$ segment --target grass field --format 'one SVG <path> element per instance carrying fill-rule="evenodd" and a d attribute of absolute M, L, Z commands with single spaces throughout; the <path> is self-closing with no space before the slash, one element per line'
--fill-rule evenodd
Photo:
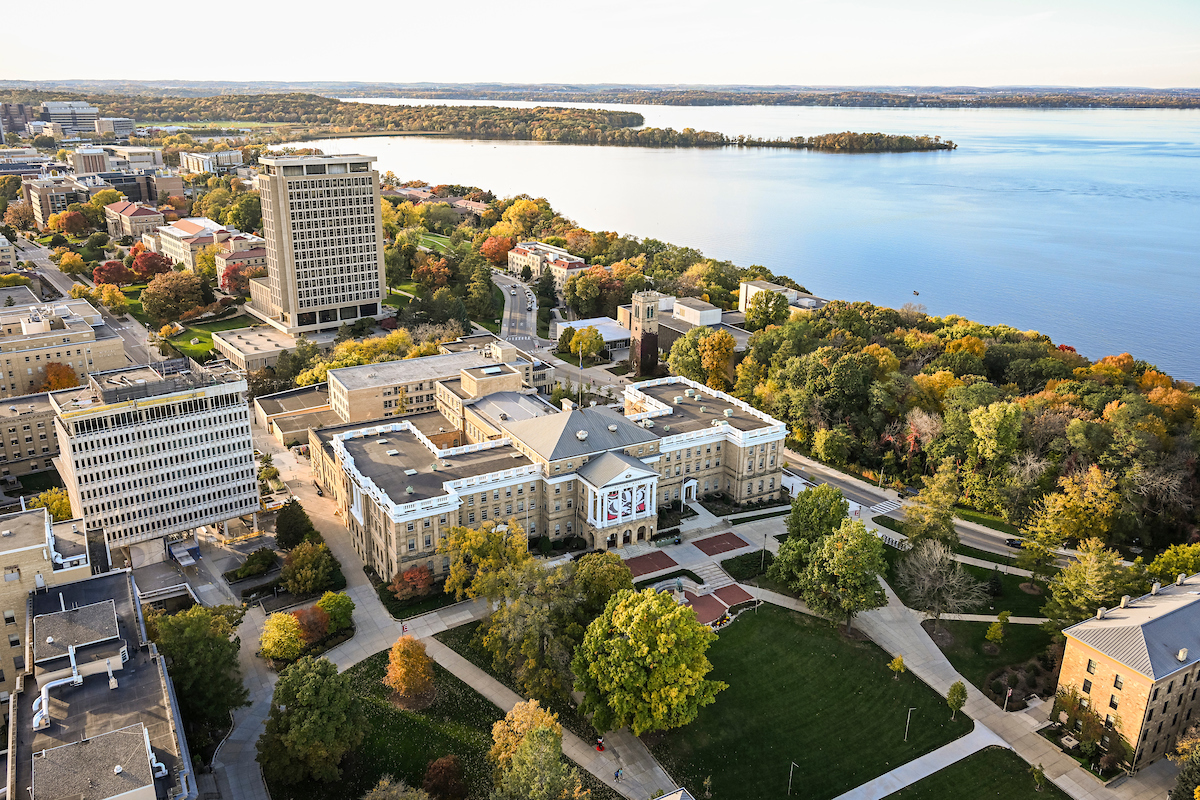
<path fill-rule="evenodd" d="M 1023 663 L 1043 653 L 1052 641 L 1052 636 L 1039 626 L 1010 624 L 1006 626 L 1005 638 L 998 654 L 994 656 L 985 655 L 982 649 L 985 642 L 985 635 L 990 623 L 978 622 L 944 621 L 940 623 L 954 638 L 954 644 L 941 649 L 958 672 L 978 688 L 983 689 L 983 684 L 989 674 L 1000 667 Z"/>
<path fill-rule="evenodd" d="M 64 487 L 64 485 L 56 470 L 48 470 L 42 472 L 32 473 L 20 476 L 20 483 L 24 491 L 28 493 L 39 493 L 52 488 Z"/>
<path fill-rule="evenodd" d="M 1027 593 L 1020 588 L 1020 584 L 1030 579 L 1015 575 L 1001 574 L 1000 578 L 1004 593 L 998 597 L 990 597 L 978 613 L 999 613 L 1003 611 L 1009 611 L 1015 616 L 1038 617 L 1042 616 L 1041 610 L 1047 599 L 1046 593 L 1034 595 Z M 992 570 L 970 565 L 963 565 L 964 570 L 979 580 L 986 581 L 992 576 Z"/>
<path fill-rule="evenodd" d="M 1017 536 L 1021 535 L 1021 531 L 998 516 L 961 507 L 955 507 L 955 515 L 961 519 L 981 525 L 1010 535 Z"/>
<path fill-rule="evenodd" d="M 261 321 L 246 315 L 237 315 L 229 318 L 187 326 L 184 332 L 170 339 L 173 346 L 182 354 L 192 358 L 199 358 L 211 351 L 213 347 L 212 338 L 212 332 L 248 327 Z M 190 344 L 193 338 L 199 339 L 199 344 Z"/>
<path fill-rule="evenodd" d="M 651 748 L 666 769 L 696 797 L 704 796 L 703 779 L 712 776 L 712 797 L 733 800 L 785 797 L 791 762 L 795 761 L 794 784 L 802 787 L 797 796 L 820 800 L 834 797 L 967 733 L 973 723 L 962 713 L 953 721 L 944 700 L 909 672 L 895 681 L 886 666 L 890 657 L 872 643 L 846 640 L 828 623 L 766 605 L 757 612 L 745 614 L 722 632 L 708 654 L 715 668 L 710 676 L 731 685 L 689 725 L 657 737 Z M 907 709 L 914 708 L 908 742 L 903 742 Z"/>
<path fill-rule="evenodd" d="M 885 800 L 1067 800 L 1070 796 L 1048 781 L 1043 791 L 1037 792 L 1028 764 L 1009 749 L 991 747 L 972 755 L 889 796 Z"/>
<path fill-rule="evenodd" d="M 145 289 L 146 284 L 125 287 L 122 291 L 129 301 L 128 313 L 149 330 L 156 331 L 161 327 L 148 317 L 143 308 L 140 301 L 141 292 Z"/>

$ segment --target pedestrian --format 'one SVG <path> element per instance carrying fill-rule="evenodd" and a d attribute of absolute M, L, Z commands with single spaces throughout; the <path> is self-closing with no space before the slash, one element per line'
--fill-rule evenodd
<path fill-rule="evenodd" d="M 614 777 L 616 782 L 620 782 L 622 779 L 623 770 L 619 768 L 614 772 Z"/>

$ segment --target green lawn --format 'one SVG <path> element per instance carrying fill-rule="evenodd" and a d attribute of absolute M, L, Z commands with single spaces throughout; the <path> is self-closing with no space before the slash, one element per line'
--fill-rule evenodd
<path fill-rule="evenodd" d="M 406 295 L 397 293 L 390 290 L 382 301 L 383 305 L 397 308 L 401 308 L 407 306 L 411 302 L 411 298 Z"/>
<path fill-rule="evenodd" d="M 720 566 L 736 581 L 743 582 L 762 575 L 773 564 L 774 556 L 770 551 L 761 551 L 745 554 L 722 561 Z"/>
<path fill-rule="evenodd" d="M 451 246 L 449 237 L 444 235 L 426 232 L 420 235 L 420 245 L 429 248 L 438 252 L 443 252 Z"/>
<path fill-rule="evenodd" d="M 1023 663 L 1043 653 L 1051 643 L 1053 637 L 1039 626 L 1010 624 L 1006 626 L 1005 638 L 998 654 L 994 656 L 986 655 L 982 650 L 989 623 L 977 622 L 945 621 L 940 624 L 954 637 L 954 644 L 941 649 L 958 672 L 978 688 L 983 689 L 983 684 L 989 674 L 998 668 Z"/>
<path fill-rule="evenodd" d="M 140 294 L 145 288 L 145 284 L 127 287 L 122 290 L 129 301 L 128 313 L 149 330 L 154 331 L 159 330 L 160 326 L 146 314 L 140 302 Z"/>
<path fill-rule="evenodd" d="M 981 559 L 996 563 L 1005 564 L 1010 566 L 1015 565 L 1015 557 L 1007 555 L 982 550 L 965 545 L 959 544 L 953 547 L 954 552 L 962 555 Z"/>
<path fill-rule="evenodd" d="M 955 508 L 955 515 L 961 519 L 971 522 L 1014 536 L 1021 536 L 1021 530 L 1009 523 L 999 516 L 966 508 L 960 506 Z"/>
<path fill-rule="evenodd" d="M 388 701 L 389 691 L 381 682 L 386 670 L 388 653 L 384 650 L 349 669 L 355 692 L 364 705 L 360 723 L 366 735 L 362 745 L 345 758 L 340 781 L 324 784 L 309 781 L 290 787 L 271 785 L 270 793 L 274 800 L 342 800 L 361 797 L 386 773 L 419 787 L 429 762 L 448 754 L 456 754 L 462 761 L 465 779 L 473 797 L 486 797 L 491 785 L 491 771 L 486 755 L 491 743 L 491 725 L 503 716 L 498 708 L 439 666 L 434 665 L 437 699 L 429 709 L 418 713 L 399 710 Z"/>
<path fill-rule="evenodd" d="M 833 798 L 967 733 L 973 724 L 963 713 L 953 720 L 944 700 L 909 672 L 895 681 L 886 666 L 891 658 L 872 643 L 846 640 L 828 623 L 775 607 L 763 606 L 758 612 L 745 614 L 723 631 L 708 653 L 714 667 L 711 677 L 731 684 L 691 725 L 654 738 L 652 749 L 668 772 L 696 797 L 703 797 L 705 777 L 712 776 L 712 796 L 726 800 L 778 798 L 786 795 L 790 764 L 795 761 L 794 794 L 813 800 Z M 908 709 L 914 708 L 908 742 L 903 741 Z"/>
<path fill-rule="evenodd" d="M 1027 763 L 1012 751 L 1004 748 L 991 747 L 974 754 L 889 796 L 886 800 L 1068 800 L 1069 796 L 1048 780 L 1043 791 L 1037 791 Z"/>
<path fill-rule="evenodd" d="M 64 485 L 56 470 L 46 470 L 46 471 L 27 474 L 19 477 L 20 483 L 24 493 L 39 493 L 52 488 L 64 487 Z"/>
<path fill-rule="evenodd" d="M 230 318 L 187 326 L 184 332 L 170 339 L 171 344 L 183 355 L 196 359 L 204 358 L 213 348 L 212 332 L 249 327 L 261 321 L 245 315 L 237 315 Z M 199 344 L 190 343 L 193 338 L 199 339 Z"/>
<path fill-rule="evenodd" d="M 1047 599 L 1044 589 L 1042 594 L 1028 594 L 1020 588 L 1020 584 L 1030 579 L 1021 576 L 1005 574 L 999 574 L 1004 593 L 997 597 L 989 597 L 988 602 L 979 609 L 977 613 L 999 613 L 1007 610 L 1015 616 L 1032 617 L 1042 617 L 1042 609 Z M 966 572 L 981 581 L 988 581 L 992 574 L 992 570 L 970 565 L 962 565 Z"/>
<path fill-rule="evenodd" d="M 503 318 L 505 300 L 503 290 L 497 286 L 493 286 L 495 316 L 487 319 L 478 319 L 472 320 L 494 334 L 499 335 L 500 331 L 500 325 L 495 321 Z"/>
<path fill-rule="evenodd" d="M 552 310 L 550 306 L 540 305 L 537 309 L 537 329 L 539 337 L 548 339 L 550 336 L 549 327 L 552 316 Z"/>

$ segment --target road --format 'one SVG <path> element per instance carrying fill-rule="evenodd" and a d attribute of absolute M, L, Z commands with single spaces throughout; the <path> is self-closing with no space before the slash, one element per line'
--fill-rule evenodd
<path fill-rule="evenodd" d="M 148 331 L 131 316 L 119 318 L 113 316 L 105 308 L 99 308 L 102 320 L 118 335 L 122 338 L 126 355 L 130 362 L 143 364 L 148 363 L 149 357 L 147 346 Z M 49 258 L 52 251 L 24 238 L 18 238 L 19 260 L 35 262 L 36 272 L 59 291 L 65 297 L 76 282 L 72 277 L 61 272 Z"/>
<path fill-rule="evenodd" d="M 528 289 L 518 278 L 501 273 L 493 273 L 494 282 L 504 293 L 505 307 L 502 317 L 500 333 L 502 337 L 524 349 L 536 349 L 546 346 L 548 342 L 539 338 L 537 334 L 537 300 L 527 293 Z M 532 310 L 527 309 L 532 305 Z"/>

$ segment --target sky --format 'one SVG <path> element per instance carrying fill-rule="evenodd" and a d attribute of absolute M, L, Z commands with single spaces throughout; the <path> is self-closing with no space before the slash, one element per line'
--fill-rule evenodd
<path fill-rule="evenodd" d="M 10 36 L 0 52 L 0 79 L 326 80 L 412 82 L 617 83 L 984 86 L 1025 85 L 1200 87 L 1200 0 L 924 0 L 920 3 L 877 0 L 606 0 L 513 0 L 503 3 L 463 0 L 447 3 L 361 0 L 349 6 L 311 5 L 293 0 L 246 0 L 233 7 L 206 13 L 189 4 L 160 4 L 144 8 L 153 23 L 123 33 L 127 46 L 98 58 L 94 48 L 52 45 L 42 36 Z M 13 30 L 39 30 L 48 22 L 44 5 L 22 2 L 4 15 Z M 55 19 L 89 19 L 97 13 L 91 0 L 58 0 Z M 122 26 L 120 14 L 105 24 Z"/>

